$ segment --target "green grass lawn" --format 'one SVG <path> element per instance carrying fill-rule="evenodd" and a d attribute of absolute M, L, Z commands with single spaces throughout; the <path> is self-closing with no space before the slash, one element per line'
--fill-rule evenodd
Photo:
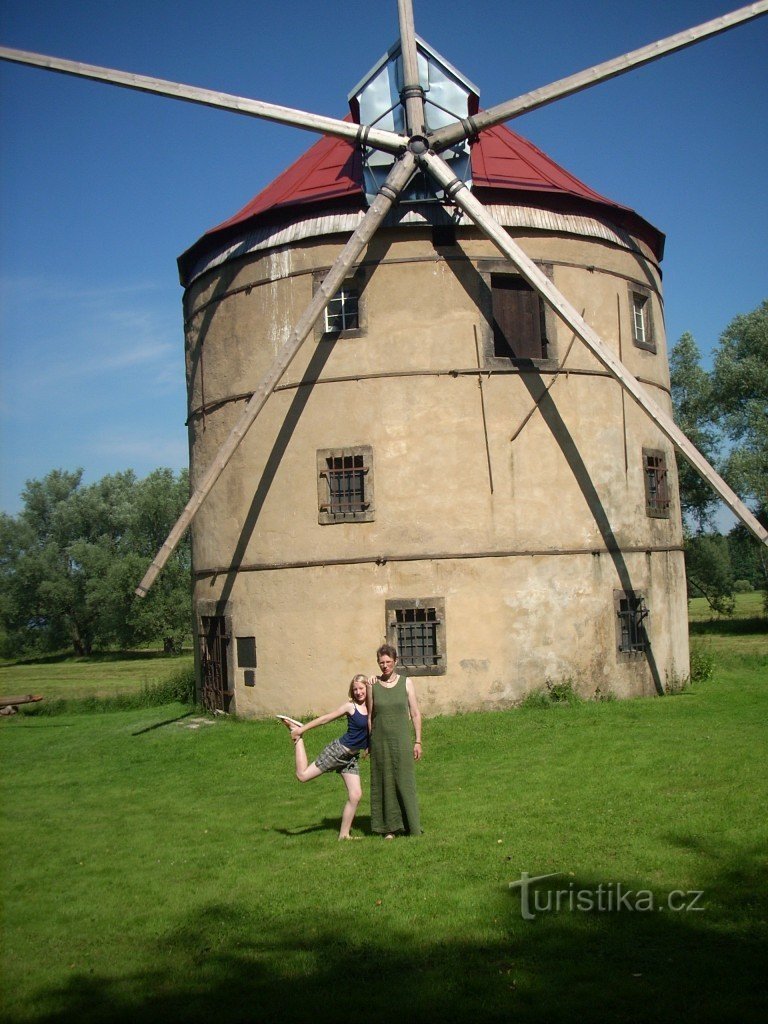
<path fill-rule="evenodd" d="M 136 693 L 146 686 L 165 681 L 181 669 L 192 666 L 192 653 L 171 657 L 156 650 L 99 654 L 83 657 L 60 655 L 0 664 L 0 696 L 26 694 L 42 694 L 46 700 L 115 696 L 119 694 Z"/>
<path fill-rule="evenodd" d="M 436 718 L 425 723 L 425 759 L 417 768 L 425 836 L 386 842 L 368 834 L 367 787 L 355 843 L 336 842 L 343 793 L 340 780 L 326 777 L 301 787 L 292 777 L 290 740 L 278 723 L 205 719 L 181 705 L 97 715 L 21 716 L 2 722 L 4 964 L 8 1022 L 262 1021 L 338 1021 L 340 1016 L 377 1021 L 763 1021 L 765 1004 L 767 747 L 768 635 L 727 635 L 713 679 L 677 696 Z M 617 885 L 650 894 L 654 910 L 570 911 L 567 894 L 618 893 Z M 557 874 L 539 885 L 540 908 L 562 890 L 561 907 L 522 920 L 520 893 L 508 886 L 522 875 Z M 310 754 L 339 732 L 334 725 L 310 734 Z M 695 891 L 702 910 L 670 909 L 688 903 Z"/>

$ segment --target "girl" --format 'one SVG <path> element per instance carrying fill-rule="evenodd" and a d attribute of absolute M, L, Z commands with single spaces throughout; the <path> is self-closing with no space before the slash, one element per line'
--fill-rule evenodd
<path fill-rule="evenodd" d="M 334 771 L 341 775 L 346 787 L 348 796 L 343 809 L 339 840 L 351 840 L 350 830 L 362 793 L 359 771 L 359 754 L 368 749 L 368 717 L 366 704 L 367 690 L 367 677 L 360 674 L 354 677 L 349 688 L 349 699 L 336 710 L 314 719 L 305 725 L 285 715 L 276 716 L 290 730 L 294 745 L 297 780 L 307 782 L 329 771 Z M 347 715 L 348 728 L 345 734 L 325 747 L 313 764 L 309 765 L 302 735 L 308 730 L 335 720 Z"/>

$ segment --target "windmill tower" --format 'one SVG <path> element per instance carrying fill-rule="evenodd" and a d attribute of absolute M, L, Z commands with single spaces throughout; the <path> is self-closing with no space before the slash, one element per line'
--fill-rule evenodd
<path fill-rule="evenodd" d="M 408 673 L 424 675 L 421 695 L 427 711 L 505 705 L 547 679 L 573 678 L 585 691 L 611 690 L 621 695 L 660 692 L 667 675 L 687 672 L 685 584 L 673 447 L 684 455 L 764 544 L 767 533 L 671 421 L 659 270 L 664 238 L 643 218 L 590 190 L 501 123 L 525 112 L 764 13 L 762 2 L 479 114 L 477 89 L 415 35 L 410 2 L 399 0 L 400 40 L 350 95 L 351 120 L 343 122 L 194 88 L 11 51 L 1 56 L 306 127 L 327 136 L 237 215 L 202 238 L 179 260 L 185 299 L 193 498 L 138 589 L 145 592 L 191 520 L 202 690 L 208 703 L 248 715 L 318 706 L 337 692 L 339 675 L 358 670 L 365 653 L 384 637 L 398 644 Z M 333 651 L 333 677 L 317 673 L 318 653 L 327 666 Z"/>

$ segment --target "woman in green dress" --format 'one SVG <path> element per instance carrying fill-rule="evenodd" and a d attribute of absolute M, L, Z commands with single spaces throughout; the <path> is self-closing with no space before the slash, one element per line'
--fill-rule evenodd
<path fill-rule="evenodd" d="M 368 688 L 369 721 L 371 730 L 370 754 L 371 760 L 371 826 L 373 831 L 391 840 L 398 832 L 416 836 L 421 833 L 419 809 L 416 791 L 414 762 L 420 760 L 422 755 L 421 730 L 422 721 L 413 681 L 396 673 L 397 651 L 390 645 L 383 645 L 376 653 L 381 675 L 370 678 Z M 411 741 L 411 722 L 415 731 L 415 741 Z"/>

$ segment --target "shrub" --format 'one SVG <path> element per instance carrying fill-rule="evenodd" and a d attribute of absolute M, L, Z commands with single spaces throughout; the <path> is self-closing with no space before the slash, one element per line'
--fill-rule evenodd
<path fill-rule="evenodd" d="M 699 643 L 691 645 L 690 656 L 690 682 L 696 683 L 709 681 L 713 677 L 715 665 L 715 658 L 710 647 Z"/>
<path fill-rule="evenodd" d="M 566 679 L 559 682 L 554 682 L 546 679 L 544 688 L 530 693 L 524 698 L 520 705 L 524 708 L 546 708 L 556 705 L 565 705 L 569 706 L 583 702 L 583 698 L 577 693 L 571 679 Z"/>
<path fill-rule="evenodd" d="M 735 581 L 734 580 L 733 589 L 735 593 L 748 593 L 753 592 L 754 588 L 750 581 L 745 579 L 739 579 Z"/>

